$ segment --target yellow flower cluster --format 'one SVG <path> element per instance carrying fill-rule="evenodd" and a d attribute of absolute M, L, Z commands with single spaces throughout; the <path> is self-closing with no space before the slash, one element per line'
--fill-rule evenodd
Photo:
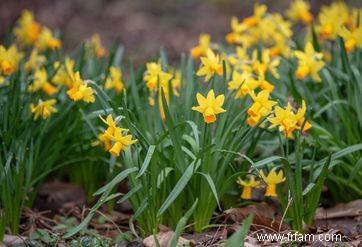
<path fill-rule="evenodd" d="M 128 146 L 138 141 L 134 139 L 132 139 L 132 135 L 128 134 L 129 130 L 123 128 L 117 127 L 117 120 L 115 121 L 112 116 L 113 115 L 109 114 L 106 119 L 105 119 L 100 116 L 99 116 L 102 121 L 107 125 L 107 129 L 103 132 L 105 133 L 99 135 L 99 140 L 104 144 L 104 148 L 112 155 L 115 156 L 119 156 L 121 150 L 122 150 L 126 151 Z"/>
<path fill-rule="evenodd" d="M 293 131 L 296 130 L 306 131 L 310 129 L 312 126 L 309 122 L 305 120 L 306 106 L 304 99 L 302 102 L 302 108 L 299 108 L 296 113 L 293 112 L 290 104 L 288 101 L 287 107 L 284 109 L 278 106 L 275 107 L 274 115 L 268 118 L 268 120 L 271 124 L 272 125 L 268 128 L 273 128 L 278 126 L 279 130 L 280 131 L 284 133 L 286 137 L 291 138 L 293 135 Z"/>
<path fill-rule="evenodd" d="M 277 13 L 271 14 L 267 14 L 267 6 L 256 4 L 255 6 L 253 15 L 242 20 L 240 23 L 236 16 L 231 19 L 231 32 L 226 36 L 226 40 L 229 44 L 238 45 L 244 48 L 248 48 L 260 42 L 264 44 L 266 48 L 270 48 L 272 56 L 281 55 L 288 56 L 290 51 L 290 37 L 292 36 L 291 23 L 283 19 L 281 15 Z"/>
<path fill-rule="evenodd" d="M 271 170 L 267 176 L 266 176 L 262 170 L 261 170 L 259 174 L 267 186 L 266 189 L 265 196 L 275 197 L 277 196 L 276 189 L 276 185 L 285 181 L 285 178 L 283 174 L 283 171 L 281 170 L 277 173 L 275 169 L 274 169 L 272 170 Z M 258 188 L 260 185 L 260 181 L 256 180 L 254 175 L 250 175 L 248 180 L 243 180 L 239 177 L 237 181 L 239 185 L 243 186 L 243 190 L 241 195 L 240 198 L 245 199 L 252 199 L 252 189 L 254 188 Z"/>
<path fill-rule="evenodd" d="M 34 45 L 38 50 L 53 49 L 59 49 L 62 44 L 60 40 L 54 37 L 50 29 L 46 27 L 42 27 L 39 23 L 35 21 L 33 14 L 30 11 L 24 10 L 14 30 L 14 34 L 16 38 L 19 43 L 25 46 L 29 46 Z"/>

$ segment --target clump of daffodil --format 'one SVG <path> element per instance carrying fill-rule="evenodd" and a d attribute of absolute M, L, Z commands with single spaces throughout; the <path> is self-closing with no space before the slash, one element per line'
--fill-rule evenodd
<path fill-rule="evenodd" d="M 41 90 L 47 94 L 49 96 L 53 95 L 57 90 L 52 84 L 48 82 L 47 77 L 47 73 L 44 67 L 40 69 L 37 69 L 34 73 L 34 78 L 32 84 L 31 83 L 28 87 L 28 91 L 33 93 L 34 92 Z"/>
<path fill-rule="evenodd" d="M 251 175 L 250 177 L 249 175 L 249 180 L 246 181 L 241 179 L 242 178 L 238 177 L 237 183 L 242 186 L 243 186 L 243 190 L 241 195 L 240 198 L 245 199 L 251 199 L 252 197 L 252 188 L 258 187 L 260 185 L 260 181 L 256 181 L 255 178 L 255 176 Z"/>
<path fill-rule="evenodd" d="M 291 3 L 289 8 L 286 12 L 287 17 L 291 20 L 295 22 L 301 22 L 304 24 L 309 24 L 312 22 L 313 18 L 313 16 L 310 11 L 310 4 L 307 2 L 303 0 L 296 0 Z"/>
<path fill-rule="evenodd" d="M 64 64 L 58 61 L 55 62 L 53 66 L 56 71 L 56 74 L 52 77 L 52 82 L 57 85 L 65 85 L 68 89 L 72 88 L 73 85 L 72 76 L 74 72 L 75 61 L 72 59 L 66 56 Z"/>
<path fill-rule="evenodd" d="M 305 45 L 305 49 L 303 53 L 303 51 L 295 51 L 294 53 L 298 61 L 298 67 L 296 71 L 296 77 L 301 80 L 305 78 L 306 76 L 311 75 L 312 79 L 316 81 L 317 82 L 321 82 L 321 78 L 319 77 L 318 73 L 325 65 L 324 61 L 322 61 L 323 54 L 315 51 L 312 44 L 309 42 Z"/>
<path fill-rule="evenodd" d="M 72 87 L 67 91 L 67 95 L 74 101 L 77 101 L 82 100 L 87 103 L 91 103 L 95 102 L 95 98 L 93 89 L 87 85 L 87 83 L 82 80 L 79 72 L 75 72 L 77 73 L 73 73 L 70 75 L 72 80 Z"/>
<path fill-rule="evenodd" d="M 24 45 L 25 46 L 34 45 L 38 39 L 40 33 L 41 27 L 39 23 L 34 20 L 34 18 L 33 13 L 27 10 L 23 10 L 22 14 L 17 23 L 17 25 L 14 29 L 14 34 L 18 42 Z"/>
<path fill-rule="evenodd" d="M 359 27 L 352 30 L 350 30 L 345 27 L 343 27 L 339 33 L 339 35 L 343 38 L 345 46 L 346 51 L 349 52 L 353 51 L 356 48 L 362 48 L 362 26 Z"/>
<path fill-rule="evenodd" d="M 14 45 L 10 46 L 8 49 L 1 45 L 0 48 L 0 71 L 3 75 L 7 76 L 13 73 L 17 68 L 19 61 L 22 59 L 23 55 L 22 53 L 18 51 L 17 47 Z"/>
<path fill-rule="evenodd" d="M 37 42 L 35 43 L 35 47 L 39 49 L 40 50 L 44 50 L 48 49 L 55 50 L 61 48 L 62 44 L 60 40 L 54 37 L 51 30 L 46 27 L 43 27 L 39 35 Z"/>
<path fill-rule="evenodd" d="M 277 102 L 269 99 L 270 98 L 270 94 L 268 91 L 264 90 L 255 95 L 254 90 L 249 93 L 253 101 L 253 103 L 249 109 L 248 108 L 247 112 L 249 116 L 247 120 L 247 124 L 253 127 L 264 117 L 266 117 L 272 110 L 273 106 L 277 104 Z"/>
<path fill-rule="evenodd" d="M 304 132 L 310 129 L 313 126 L 307 121 L 305 121 L 306 105 L 303 99 L 302 104 L 302 108 L 299 108 L 296 114 L 292 111 L 292 108 L 289 102 L 288 103 L 286 108 L 284 109 L 278 106 L 275 107 L 274 116 L 269 117 L 268 120 L 271 124 L 272 125 L 268 128 L 273 128 L 277 126 L 278 126 L 279 130 L 279 131 L 284 132 L 285 136 L 289 138 L 293 137 L 293 131 L 296 130 L 302 130 Z M 304 123 L 304 128 L 303 126 Z"/>
<path fill-rule="evenodd" d="M 89 41 L 87 43 L 87 47 L 94 53 L 96 57 L 100 58 L 105 56 L 107 52 L 107 51 L 102 44 L 101 41 L 99 34 L 93 34 Z"/>
<path fill-rule="evenodd" d="M 211 45 L 211 37 L 209 34 L 201 33 L 199 37 L 199 44 L 191 49 L 191 54 L 193 58 L 198 58 L 201 56 L 205 56 L 207 52 Z"/>
<path fill-rule="evenodd" d="M 203 114 L 204 120 L 206 124 L 212 123 L 216 121 L 216 115 L 221 113 L 226 112 L 226 110 L 222 108 L 222 106 L 224 102 L 224 96 L 223 94 L 219 95 L 215 98 L 215 94 L 213 90 L 210 90 L 208 93 L 206 98 L 198 92 L 196 96 L 199 106 L 195 106 L 191 109 L 199 112 Z"/>
<path fill-rule="evenodd" d="M 200 76 L 205 76 L 205 82 L 208 82 L 215 73 L 219 75 L 222 75 L 223 73 L 223 67 L 219 57 L 219 55 L 215 55 L 213 51 L 210 48 L 207 52 L 207 56 L 205 57 L 201 57 L 200 60 L 201 58 L 202 67 L 197 71 L 197 75 Z"/>
<path fill-rule="evenodd" d="M 46 61 L 46 57 L 43 55 L 39 54 L 38 50 L 37 49 L 33 49 L 28 60 L 27 61 L 24 66 L 25 69 L 28 73 L 32 71 L 32 70 L 36 70 L 43 66 L 44 65 Z"/>
<path fill-rule="evenodd" d="M 31 103 L 29 108 L 31 113 L 34 114 L 34 120 L 36 120 L 40 117 L 44 118 L 42 119 L 47 119 L 51 114 L 57 112 L 57 109 L 53 106 L 56 104 L 56 100 L 54 99 L 44 101 L 40 100 L 39 101 L 37 105 Z"/>
<path fill-rule="evenodd" d="M 119 156 L 121 150 L 127 150 L 127 146 L 128 146 L 138 141 L 133 139 L 132 140 L 132 135 L 128 135 L 129 130 L 127 129 L 121 128 L 116 126 L 117 124 L 117 120 L 113 120 L 113 118 L 111 114 L 109 114 L 106 119 L 106 120 L 100 116 L 99 116 L 104 123 L 108 126 L 104 133 L 99 136 L 99 140 L 103 142 L 105 148 L 109 151 L 111 155 L 115 156 Z"/>
<path fill-rule="evenodd" d="M 265 196 L 277 197 L 276 189 L 276 185 L 285 181 L 285 178 L 282 170 L 281 170 L 277 173 L 274 168 L 273 171 L 272 169 L 266 177 L 264 173 L 261 169 L 260 174 L 260 175 L 264 181 L 267 185 L 267 190 L 266 188 Z"/>
<path fill-rule="evenodd" d="M 107 91 L 109 89 L 113 89 L 118 93 L 119 93 L 123 90 L 124 86 L 123 82 L 122 81 L 122 73 L 120 69 L 116 67 L 112 66 L 111 65 L 109 75 L 105 83 L 104 87 Z"/>

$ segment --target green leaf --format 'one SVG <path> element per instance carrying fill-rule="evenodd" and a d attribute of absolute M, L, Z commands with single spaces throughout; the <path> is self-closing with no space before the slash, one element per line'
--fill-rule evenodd
<path fill-rule="evenodd" d="M 226 243 L 225 247 L 243 247 L 245 239 L 249 231 L 253 219 L 253 215 L 249 215 L 242 223 L 241 227 L 230 237 Z"/>
<path fill-rule="evenodd" d="M 179 221 L 177 224 L 175 231 L 175 234 L 172 239 L 170 245 L 170 247 L 177 247 L 177 242 L 187 222 L 191 216 L 195 209 L 198 203 L 198 198 L 197 198 L 191 207 Z"/>
<path fill-rule="evenodd" d="M 92 195 L 94 196 L 99 195 L 103 193 L 110 188 L 112 189 L 119 183 L 125 179 L 130 174 L 139 170 L 138 169 L 137 167 L 133 167 L 125 170 L 120 173 L 107 184 L 98 190 Z"/>
<path fill-rule="evenodd" d="M 182 176 L 168 196 L 160 208 L 157 213 L 157 217 L 161 216 L 168 208 L 174 201 L 184 189 L 189 181 L 193 175 L 195 170 L 197 170 L 200 165 L 200 161 L 196 162 L 195 159 L 188 167 L 185 171 Z"/>
<path fill-rule="evenodd" d="M 148 149 L 145 159 L 138 174 L 137 173 L 136 179 L 141 177 L 147 169 L 149 165 L 156 147 L 155 145 L 151 145 Z"/>
<path fill-rule="evenodd" d="M 222 210 L 222 209 L 219 202 L 217 191 L 214 183 L 210 175 L 208 174 L 206 174 L 202 172 L 197 172 L 197 173 L 202 175 L 207 181 L 213 194 L 216 201 L 220 210 Z"/>

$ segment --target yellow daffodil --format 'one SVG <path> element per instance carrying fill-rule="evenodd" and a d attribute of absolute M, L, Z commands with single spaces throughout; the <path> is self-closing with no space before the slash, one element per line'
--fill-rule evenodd
<path fill-rule="evenodd" d="M 152 62 L 153 63 L 147 63 L 146 65 L 147 69 L 144 76 L 144 80 L 149 90 L 157 90 L 158 86 L 158 82 L 160 83 L 160 87 L 162 87 L 164 91 L 168 91 L 168 83 L 170 79 L 171 81 L 172 75 L 163 71 L 160 63 L 156 63 Z"/>
<path fill-rule="evenodd" d="M 34 120 L 37 120 L 39 117 L 40 115 L 43 119 L 47 119 L 52 113 L 57 112 L 57 109 L 52 105 L 56 104 L 56 100 L 54 99 L 50 99 L 52 100 L 42 101 L 40 100 L 38 104 L 37 105 L 31 104 L 30 105 L 29 110 L 30 108 L 30 112 L 34 114 Z"/>
<path fill-rule="evenodd" d="M 59 61 L 55 62 L 53 68 L 57 71 L 55 75 L 53 77 L 52 82 L 57 85 L 65 85 L 68 89 L 72 88 L 73 84 L 72 77 L 74 69 L 75 61 L 73 60 L 68 57 L 64 59 L 66 60 L 65 61 L 63 66 Z"/>
<path fill-rule="evenodd" d="M 7 50 L 4 46 L 0 46 L 0 71 L 3 75 L 7 76 L 13 73 L 16 69 L 18 65 L 18 62 L 22 59 L 23 55 L 24 54 L 20 53 L 15 45 L 11 45 Z"/>
<path fill-rule="evenodd" d="M 298 60 L 298 67 L 296 71 L 296 75 L 298 79 L 303 80 L 307 75 L 311 75 L 312 79 L 316 81 L 317 82 L 321 82 L 321 78 L 319 77 L 318 73 L 325 65 L 325 64 L 322 60 L 323 54 L 315 51 L 312 44 L 308 42 L 305 47 L 305 48 L 304 52 L 300 51 L 295 51 L 294 53 L 296 57 Z"/>
<path fill-rule="evenodd" d="M 346 51 L 349 52 L 353 51 L 356 47 L 361 48 L 362 48 L 362 26 L 358 27 L 351 31 L 349 30 L 345 27 L 342 28 L 339 34 L 344 40 L 345 46 Z"/>
<path fill-rule="evenodd" d="M 272 128 L 278 126 L 279 126 L 279 130 L 280 132 L 284 132 L 287 137 L 290 138 L 292 137 L 292 134 L 295 129 L 297 129 L 297 121 L 293 112 L 292 113 L 292 108 L 289 102 L 288 103 L 286 109 L 284 109 L 278 106 L 275 107 L 275 116 L 269 117 L 268 120 L 272 125 L 269 127 Z"/>
<path fill-rule="evenodd" d="M 267 6 L 265 5 L 255 4 L 254 8 L 254 12 L 252 16 L 245 18 L 242 23 L 244 25 L 248 28 L 250 28 L 256 26 L 264 16 L 267 10 Z"/>
<path fill-rule="evenodd" d="M 253 105 L 249 108 L 247 112 L 249 116 L 247 120 L 247 124 L 253 127 L 264 117 L 268 115 L 272 110 L 273 106 L 277 104 L 277 102 L 269 99 L 270 95 L 269 91 L 264 90 L 255 95 L 254 91 L 250 91 L 250 95 L 253 100 Z"/>
<path fill-rule="evenodd" d="M 310 10 L 310 5 L 309 3 L 304 1 L 305 0 L 296 0 L 291 3 L 290 7 L 286 12 L 287 17 L 291 20 L 295 22 L 301 22 L 304 24 L 308 24 L 312 22 L 313 18 L 313 16 L 309 10 Z"/>
<path fill-rule="evenodd" d="M 93 34 L 93 36 L 91 38 L 90 42 L 94 49 L 94 51 L 97 57 L 100 58 L 106 55 L 107 51 L 103 46 L 101 42 L 100 36 L 97 34 Z"/>
<path fill-rule="evenodd" d="M 111 66 L 110 69 L 110 73 L 105 83 L 105 86 L 104 86 L 106 90 L 114 88 L 117 93 L 119 93 L 123 90 L 124 86 L 123 82 L 122 81 L 122 73 L 120 69 L 113 66 Z"/>
<path fill-rule="evenodd" d="M 191 54 L 193 58 L 198 58 L 201 56 L 202 56 L 206 55 L 207 51 L 210 47 L 211 43 L 211 38 L 209 34 L 201 33 L 199 37 L 199 42 L 198 46 L 193 47 L 191 50 Z"/>
<path fill-rule="evenodd" d="M 255 176 L 251 175 L 250 177 L 249 175 L 249 180 L 247 181 L 242 180 L 239 176 L 237 182 L 237 183 L 242 186 L 243 186 L 243 191 L 240 197 L 243 199 L 251 199 L 252 197 L 252 188 L 258 187 L 260 185 L 260 181 L 256 181 L 255 178 Z"/>
<path fill-rule="evenodd" d="M 212 76 L 216 73 L 219 75 L 222 75 L 223 73 L 223 67 L 219 57 L 219 55 L 215 55 L 213 51 L 210 48 L 207 52 L 207 56 L 205 57 L 201 57 L 202 67 L 197 71 L 197 75 L 200 76 L 205 76 L 205 82 L 208 82 Z"/>
<path fill-rule="evenodd" d="M 230 44 L 240 44 L 240 43 L 242 39 L 242 32 L 246 30 L 247 28 L 247 26 L 242 23 L 239 23 L 238 18 L 236 17 L 232 17 L 231 22 L 231 26 L 232 32 L 228 33 L 226 36 L 226 41 Z"/>
<path fill-rule="evenodd" d="M 48 82 L 47 77 L 47 73 L 45 69 L 43 68 L 41 69 L 37 69 L 34 73 L 34 79 L 32 83 L 28 87 L 28 91 L 31 92 L 35 92 L 41 90 L 45 92 L 48 96 L 53 95 L 57 90 L 52 84 Z"/>
<path fill-rule="evenodd" d="M 264 173 L 261 169 L 260 174 L 260 175 L 264 181 L 267 185 L 267 190 L 266 188 L 265 196 L 277 197 L 276 189 L 276 185 L 285 181 L 285 178 L 281 169 L 277 174 L 274 168 L 273 171 L 272 169 L 266 177 Z"/>
<path fill-rule="evenodd" d="M 245 71 L 243 73 L 239 73 L 239 72 L 235 70 L 232 75 L 232 80 L 228 82 L 228 89 L 231 90 L 235 90 L 236 92 L 235 99 L 241 98 L 248 94 L 249 92 L 254 90 L 259 87 L 260 84 L 259 81 L 255 80 L 249 72 Z"/>
<path fill-rule="evenodd" d="M 122 128 L 116 127 L 114 134 L 114 135 L 108 137 L 114 142 L 113 144 L 109 151 L 113 156 L 119 156 L 120 151 L 122 150 L 126 151 L 128 146 L 138 141 L 133 139 L 132 140 L 132 135 L 127 135 L 128 130 Z"/>
<path fill-rule="evenodd" d="M 27 72 L 29 72 L 33 70 L 37 70 L 38 69 L 45 64 L 46 60 L 46 58 L 44 55 L 40 55 L 37 49 L 33 49 L 27 62 L 25 63 L 24 67 Z"/>
<path fill-rule="evenodd" d="M 206 98 L 198 92 L 196 96 L 199 106 L 195 106 L 191 109 L 199 112 L 203 114 L 204 120 L 206 124 L 212 123 L 216 121 L 216 115 L 220 113 L 226 112 L 226 110 L 222 108 L 222 106 L 224 102 L 224 96 L 223 94 L 219 95 L 215 98 L 215 94 L 213 90 L 210 90 L 208 93 Z"/>
<path fill-rule="evenodd" d="M 316 30 L 320 35 L 323 38 L 331 40 L 334 40 L 337 36 L 344 23 L 349 19 L 349 13 L 348 9 L 345 4 L 341 3 L 334 3 L 333 5 L 327 6 L 322 7 L 318 17 L 319 21 L 319 25 L 316 26 Z"/>
<path fill-rule="evenodd" d="M 67 91 L 68 96 L 74 101 L 84 100 L 87 103 L 91 103 L 95 102 L 95 98 L 93 89 L 86 84 L 81 78 L 79 72 L 76 72 L 71 75 L 73 87 Z"/>
<path fill-rule="evenodd" d="M 35 45 L 39 50 L 52 49 L 52 50 L 59 49 L 62 45 L 61 41 L 53 36 L 51 30 L 46 27 L 43 27 L 41 31 L 38 39 Z"/>
<path fill-rule="evenodd" d="M 26 46 L 33 45 L 35 44 L 39 36 L 41 28 L 40 24 L 35 21 L 34 18 L 33 13 L 27 10 L 23 10 L 22 14 L 17 23 L 17 25 L 14 29 L 14 34 L 17 40 L 22 44 Z"/>

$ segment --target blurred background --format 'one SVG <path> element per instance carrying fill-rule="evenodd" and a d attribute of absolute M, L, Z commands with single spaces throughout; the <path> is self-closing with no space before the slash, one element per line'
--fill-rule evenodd
<path fill-rule="evenodd" d="M 261 1 L 241 0 L 122 0 L 8 0 L 0 0 L 0 44 L 4 37 L 5 33 L 12 27 L 23 9 L 29 9 L 34 12 L 37 20 L 41 23 L 60 32 L 64 49 L 71 50 L 75 48 L 94 33 L 99 33 L 104 45 L 109 48 L 117 37 L 125 47 L 126 57 L 131 57 L 138 63 L 142 63 L 151 58 L 157 56 L 160 47 L 164 48 L 171 59 L 177 59 L 180 53 L 188 51 L 190 47 L 196 45 L 200 32 L 211 33 L 213 41 L 224 41 L 224 36 L 230 29 L 230 20 L 231 16 L 245 17 L 252 14 L 253 6 L 256 2 L 267 4 L 270 10 L 283 12 L 287 8 L 291 1 L 285 0 L 267 0 Z M 312 12 L 316 13 L 322 4 L 328 4 L 332 2 L 327 0 L 311 0 Z M 350 1 L 354 6 L 361 6 L 362 0 Z"/>

